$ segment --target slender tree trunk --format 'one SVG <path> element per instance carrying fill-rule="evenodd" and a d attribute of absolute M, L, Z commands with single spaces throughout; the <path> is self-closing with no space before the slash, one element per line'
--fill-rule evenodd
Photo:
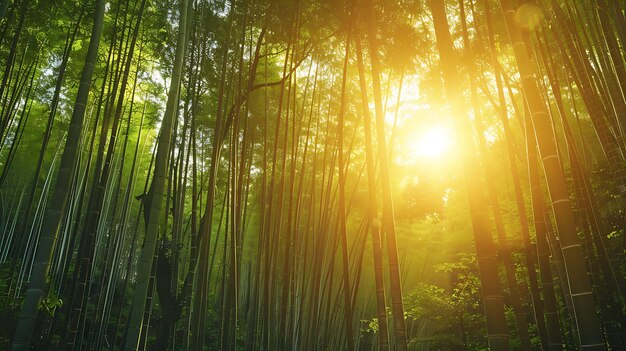
<path fill-rule="evenodd" d="M 100 40 L 103 25 L 105 0 L 96 0 L 96 9 L 91 37 L 76 99 L 58 175 L 51 201 L 45 215 L 42 230 L 42 236 L 36 254 L 35 262 L 15 333 L 12 346 L 12 350 L 29 350 L 39 306 L 45 287 L 45 283 L 50 264 L 51 257 L 55 247 L 61 216 L 65 209 L 72 174 L 76 164 L 78 148 L 83 125 L 84 115 Z"/>
<path fill-rule="evenodd" d="M 462 34 L 464 46 L 466 52 L 466 64 L 468 71 L 471 103 L 474 115 L 474 123 L 477 134 L 479 159 L 482 158 L 482 162 L 485 174 L 484 175 L 487 191 L 487 199 L 493 215 L 501 259 L 505 268 L 506 280 L 510 296 L 510 303 L 515 315 L 517 329 L 521 344 L 523 350 L 531 350 L 531 345 L 528 320 L 522 305 L 520 294 L 521 289 L 518 284 L 515 272 L 516 268 L 515 266 L 506 234 L 499 201 L 498 198 L 498 191 L 494 182 L 493 175 L 496 174 L 494 166 L 489 158 L 487 154 L 487 147 L 485 142 L 482 113 L 478 103 L 476 89 L 474 83 L 477 77 L 474 66 L 472 62 L 475 58 L 471 48 L 469 42 L 466 24 L 465 7 L 462 0 L 459 3 L 461 16 Z"/>
<path fill-rule="evenodd" d="M 346 221 L 345 195 L 346 169 L 347 165 L 345 160 L 344 149 L 344 130 L 346 103 L 346 91 L 349 55 L 350 29 L 348 29 L 348 33 L 345 45 L 345 56 L 343 68 L 343 73 L 341 86 L 340 107 L 337 126 L 338 152 L 338 164 L 337 162 L 339 177 L 338 181 L 339 193 L 339 202 L 338 206 L 339 214 L 339 233 L 341 242 L 342 252 L 343 283 L 344 301 L 344 313 L 347 343 L 347 347 L 348 351 L 355 350 L 353 330 L 352 326 L 353 312 L 350 283 L 350 270 L 348 252 L 348 245 Z"/>
<path fill-rule="evenodd" d="M 604 341 L 595 307 L 592 290 L 588 277 L 581 245 L 577 235 L 574 215 L 572 211 L 566 182 L 557 153 L 557 147 L 553 138 L 552 127 L 549 122 L 546 109 L 538 89 L 534 72 L 527 49 L 520 32 L 519 24 L 514 17 L 515 11 L 510 0 L 500 0 L 501 5 L 510 39 L 513 45 L 514 53 L 521 76 L 524 91 L 530 112 L 543 165 L 556 222 L 565 264 L 579 332 L 580 345 L 583 350 L 607 350 Z"/>
<path fill-rule="evenodd" d="M 546 262 L 538 262 L 543 272 L 542 278 L 546 277 L 547 281 L 543 281 L 544 302 L 541 298 L 535 266 L 535 254 L 531 245 L 530 233 L 525 202 L 522 191 L 520 177 L 517 167 L 515 151 L 513 143 L 513 134 L 508 121 L 508 115 L 500 70 L 501 68 L 496 55 L 491 12 L 489 4 L 485 1 L 485 9 L 491 58 L 495 73 L 500 111 L 499 115 L 503 126 L 507 148 L 520 223 L 522 237 L 524 242 L 524 248 L 530 286 L 533 310 L 538 333 L 542 349 L 549 350 L 562 350 L 556 303 L 544 308 L 544 304 L 555 303 L 555 297 L 553 287 L 551 283 L 552 279 L 549 262 L 547 267 L 543 266 Z M 540 216 L 543 218 L 543 211 Z"/>
<path fill-rule="evenodd" d="M 377 22 L 374 4 L 372 0 L 365 0 L 366 17 L 370 23 L 366 24 L 369 43 L 369 52 L 371 61 L 372 77 L 376 117 L 376 130 L 378 145 L 378 152 L 380 163 L 380 175 L 383 192 L 383 212 L 384 234 L 387 239 L 387 244 L 393 317 L 393 324 L 396 348 L 400 351 L 407 351 L 407 336 L 404 315 L 404 308 L 402 298 L 402 288 L 400 279 L 393 205 L 389 172 L 388 155 L 386 143 L 385 124 L 381 93 L 379 47 L 377 41 Z"/>
<path fill-rule="evenodd" d="M 148 213 L 146 227 L 144 243 L 140 256 L 137 272 L 137 281 L 134 293 L 133 303 L 131 309 L 125 346 L 126 350 L 136 350 L 142 330 L 142 320 L 148 292 L 149 279 L 153 264 L 154 254 L 156 247 L 164 194 L 166 177 L 172 132 L 172 126 L 178 110 L 178 100 L 183 69 L 187 37 L 187 20 L 192 9 L 193 2 L 189 0 L 180 0 L 179 29 L 172 75 L 165 112 L 163 118 L 156 153 L 153 180 L 148 194 L 150 198 L 149 205 L 143 210 Z"/>
<path fill-rule="evenodd" d="M 466 150 L 461 157 L 470 214 L 473 230 L 482 291 L 482 297 L 487 325 L 487 337 L 489 345 L 492 350 L 509 350 L 509 336 L 504 311 L 504 307 L 494 243 L 491 234 L 488 214 L 486 210 L 487 200 L 483 191 L 484 186 L 474 166 L 477 164 L 471 132 L 466 116 L 467 112 L 460 84 L 455 82 L 458 72 L 458 65 L 451 38 L 443 0 L 430 0 L 429 4 L 432 12 L 446 95 L 451 102 L 453 114 L 458 116 L 454 121 L 457 138 Z"/>
<path fill-rule="evenodd" d="M 376 292 L 376 300 L 378 324 L 379 329 L 377 334 L 379 343 L 379 347 L 381 351 L 385 351 L 389 350 L 389 341 L 384 280 L 383 267 L 383 256 L 378 213 L 377 206 L 375 166 L 372 143 L 371 117 L 369 107 L 369 102 L 367 94 L 367 84 L 365 80 L 365 71 L 363 63 L 361 43 L 361 38 L 356 35 L 356 48 L 361 97 L 361 107 L 364 119 L 366 157 L 368 180 L 369 212 L 369 219 L 373 250 L 375 280 Z"/>

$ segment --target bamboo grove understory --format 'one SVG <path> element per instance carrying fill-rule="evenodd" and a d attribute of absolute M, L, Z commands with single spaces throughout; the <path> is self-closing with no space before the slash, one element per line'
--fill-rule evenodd
<path fill-rule="evenodd" d="M 0 0 L 0 348 L 16 350 L 625 350 L 626 343 L 626 3 L 615 0 L 177 0 Z"/>

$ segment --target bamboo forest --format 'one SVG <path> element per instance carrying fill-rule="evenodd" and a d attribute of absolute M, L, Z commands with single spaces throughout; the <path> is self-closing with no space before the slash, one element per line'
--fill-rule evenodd
<path fill-rule="evenodd" d="M 0 0 L 0 350 L 267 350 L 325 351 L 626 350 L 626 2 L 622 0 Z"/>

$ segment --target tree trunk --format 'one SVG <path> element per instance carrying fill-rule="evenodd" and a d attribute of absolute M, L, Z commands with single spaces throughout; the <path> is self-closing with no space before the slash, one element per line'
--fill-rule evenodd
<path fill-rule="evenodd" d="M 374 266 L 376 293 L 376 300 L 378 324 L 378 338 L 380 351 L 385 351 L 389 350 L 389 339 L 386 306 L 385 290 L 383 268 L 383 256 L 378 213 L 377 208 L 376 183 L 376 177 L 372 141 L 371 119 L 369 107 L 369 102 L 367 94 L 367 84 L 365 80 L 365 72 L 362 55 L 361 40 L 360 36 L 356 36 L 356 48 L 361 98 L 361 107 L 364 119 L 365 143 L 368 181 L 369 211 L 369 216 L 370 228 L 372 239 Z"/>
<path fill-rule="evenodd" d="M 186 47 L 187 35 L 187 20 L 192 9 L 193 2 L 189 0 L 180 0 L 179 27 L 176 50 L 171 80 L 166 107 L 162 122 L 155 159 L 155 163 L 153 179 L 149 192 L 150 206 L 144 208 L 145 213 L 148 213 L 147 218 L 144 244 L 141 252 L 137 270 L 137 281 L 134 293 L 133 303 L 131 309 L 125 346 L 125 350 L 136 350 L 140 339 L 144 309 L 148 292 L 149 279 L 153 264 L 154 254 L 156 248 L 164 194 L 173 124 L 178 111 L 178 100 Z"/>
<path fill-rule="evenodd" d="M 85 111 L 102 31 L 105 6 L 105 0 L 96 0 L 96 8 L 92 32 L 73 112 L 57 179 L 50 204 L 45 214 L 42 229 L 42 236 L 36 253 L 35 262 L 26 294 L 14 336 L 12 350 L 29 350 L 39 306 L 46 286 L 45 282 L 50 265 L 51 257 L 55 247 L 61 217 L 64 212 L 73 171 L 76 163 L 79 143 L 83 125 Z"/>
<path fill-rule="evenodd" d="M 519 24 L 515 18 L 515 11 L 510 0 L 501 0 L 500 2 L 514 53 L 520 73 L 523 87 L 535 132 L 536 139 L 543 165 L 556 222 L 565 264 L 567 271 L 567 276 L 579 332 L 580 345 L 583 350 L 607 350 L 604 341 L 595 307 L 593 295 L 588 277 L 581 245 L 577 235 L 575 219 L 570 205 L 568 189 L 557 153 L 557 147 L 553 138 L 552 126 L 548 119 L 547 112 L 537 85 L 534 70 L 530 60 L 529 54 L 520 32 Z"/>
<path fill-rule="evenodd" d="M 446 95 L 451 104 L 453 115 L 458 116 L 454 121 L 457 138 L 466 150 L 461 156 L 469 207 L 473 230 L 482 291 L 482 296 L 487 326 L 487 337 L 489 345 L 492 350 L 509 350 L 509 336 L 504 311 L 504 306 L 495 249 L 490 228 L 489 217 L 487 211 L 487 200 L 483 191 L 484 185 L 475 167 L 477 163 L 470 126 L 466 117 L 467 112 L 460 84 L 455 83 L 458 76 L 458 65 L 452 43 L 443 0 L 430 0 L 429 5 L 432 11 L 441 67 Z"/>
<path fill-rule="evenodd" d="M 381 93 L 379 49 L 377 41 L 377 22 L 374 2 L 370 0 L 365 0 L 366 17 L 370 24 L 366 24 L 369 43 L 369 50 L 371 62 L 373 88 L 376 116 L 376 131 L 378 143 L 378 153 L 380 160 L 380 174 L 383 191 L 383 212 L 384 234 L 387 239 L 387 245 L 393 317 L 393 325 L 395 337 L 395 345 L 399 351 L 407 351 L 407 336 L 404 315 L 404 308 L 402 298 L 402 288 L 400 278 L 396 238 L 396 233 L 391 186 L 389 176 L 388 154 L 386 145 L 385 124 Z"/>

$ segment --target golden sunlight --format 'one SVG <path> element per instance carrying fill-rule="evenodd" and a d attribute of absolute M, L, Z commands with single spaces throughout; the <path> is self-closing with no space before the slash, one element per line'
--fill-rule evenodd
<path fill-rule="evenodd" d="M 415 160 L 424 158 L 431 159 L 440 159 L 445 156 L 453 141 L 453 134 L 450 129 L 440 125 L 435 125 L 419 132 L 417 134 L 414 140 L 409 141 L 407 151 L 407 158 Z"/>

